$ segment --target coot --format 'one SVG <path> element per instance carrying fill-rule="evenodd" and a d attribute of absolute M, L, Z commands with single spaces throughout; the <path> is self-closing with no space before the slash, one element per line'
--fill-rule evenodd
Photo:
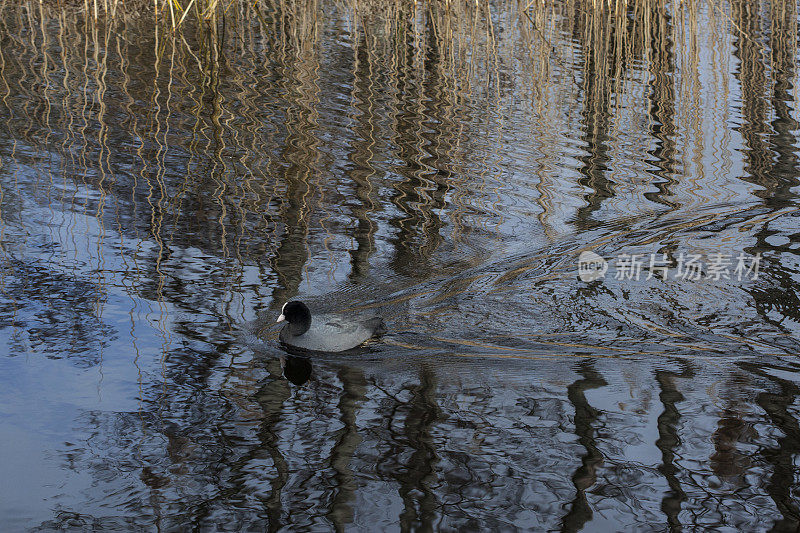
<path fill-rule="evenodd" d="M 310 309 L 301 301 L 290 301 L 284 305 L 277 322 L 287 321 L 281 332 L 279 337 L 282 343 L 288 347 L 313 352 L 342 352 L 356 348 L 374 336 L 383 333 L 384 329 L 383 320 L 378 316 L 356 316 L 350 317 L 334 315 L 318 315 L 314 317 L 313 324 Z"/>

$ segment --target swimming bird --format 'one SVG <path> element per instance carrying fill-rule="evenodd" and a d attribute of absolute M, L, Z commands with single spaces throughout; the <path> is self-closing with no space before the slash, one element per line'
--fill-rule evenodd
<path fill-rule="evenodd" d="M 283 307 L 277 322 L 288 322 L 281 331 L 279 337 L 281 342 L 287 347 L 312 352 L 344 352 L 358 347 L 374 336 L 379 335 L 384 331 L 383 320 L 378 316 L 363 317 L 359 316 L 348 317 L 335 315 L 317 315 L 312 322 L 312 316 L 310 310 L 302 301 L 288 301 Z"/>

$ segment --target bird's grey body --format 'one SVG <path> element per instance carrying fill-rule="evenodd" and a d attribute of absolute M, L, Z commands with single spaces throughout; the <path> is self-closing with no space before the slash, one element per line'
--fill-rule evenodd
<path fill-rule="evenodd" d="M 294 328 L 291 321 L 280 331 L 280 341 L 288 347 L 313 352 L 341 352 L 350 350 L 358 347 L 374 336 L 381 333 L 383 329 L 383 322 L 381 318 L 376 316 L 367 317 L 363 316 L 349 317 L 327 314 L 329 315 L 313 315 L 308 328 L 299 334 L 305 327 Z"/>

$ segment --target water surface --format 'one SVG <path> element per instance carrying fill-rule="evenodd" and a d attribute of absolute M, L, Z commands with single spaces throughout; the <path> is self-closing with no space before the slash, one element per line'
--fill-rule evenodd
<path fill-rule="evenodd" d="M 0 517 L 10 530 L 376 530 L 721 530 L 796 531 L 800 524 L 800 313 L 800 255 L 796 3 L 594 3 L 575 0 L 563 3 L 415 4 L 234 4 L 211 25 L 189 21 L 175 34 L 134 12 L 92 21 L 77 8 L 0 3 L 0 450 Z M 299 296 L 318 311 L 380 310 L 389 332 L 364 354 L 286 360 L 271 326 L 285 300 Z M 588 250 L 609 261 L 605 276 L 588 282 L 578 277 L 578 256 Z M 703 269 L 686 271 L 692 256 Z"/>

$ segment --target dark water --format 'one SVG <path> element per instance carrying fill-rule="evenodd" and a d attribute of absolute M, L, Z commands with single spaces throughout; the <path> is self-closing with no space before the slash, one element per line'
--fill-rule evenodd
<path fill-rule="evenodd" d="M 800 527 L 800 238 L 796 4 L 738 1 L 708 4 L 637 2 L 615 11 L 602 2 L 512 4 L 275 4 L 234 5 L 212 26 L 187 25 L 177 37 L 152 25 L 150 14 L 125 13 L 113 22 L 85 20 L 78 9 L 7 3 L 0 5 L 0 461 L 0 515 L 4 529 L 137 530 L 644 530 L 795 531 Z M 270 327 L 284 301 L 300 296 L 318 310 L 380 309 L 390 332 L 366 353 L 286 361 Z M 578 255 L 591 250 L 610 262 L 604 277 L 588 282 L 578 277 Z M 634 253 L 642 260 L 641 271 L 624 267 Z M 691 256 L 703 271 L 687 270 Z"/>

